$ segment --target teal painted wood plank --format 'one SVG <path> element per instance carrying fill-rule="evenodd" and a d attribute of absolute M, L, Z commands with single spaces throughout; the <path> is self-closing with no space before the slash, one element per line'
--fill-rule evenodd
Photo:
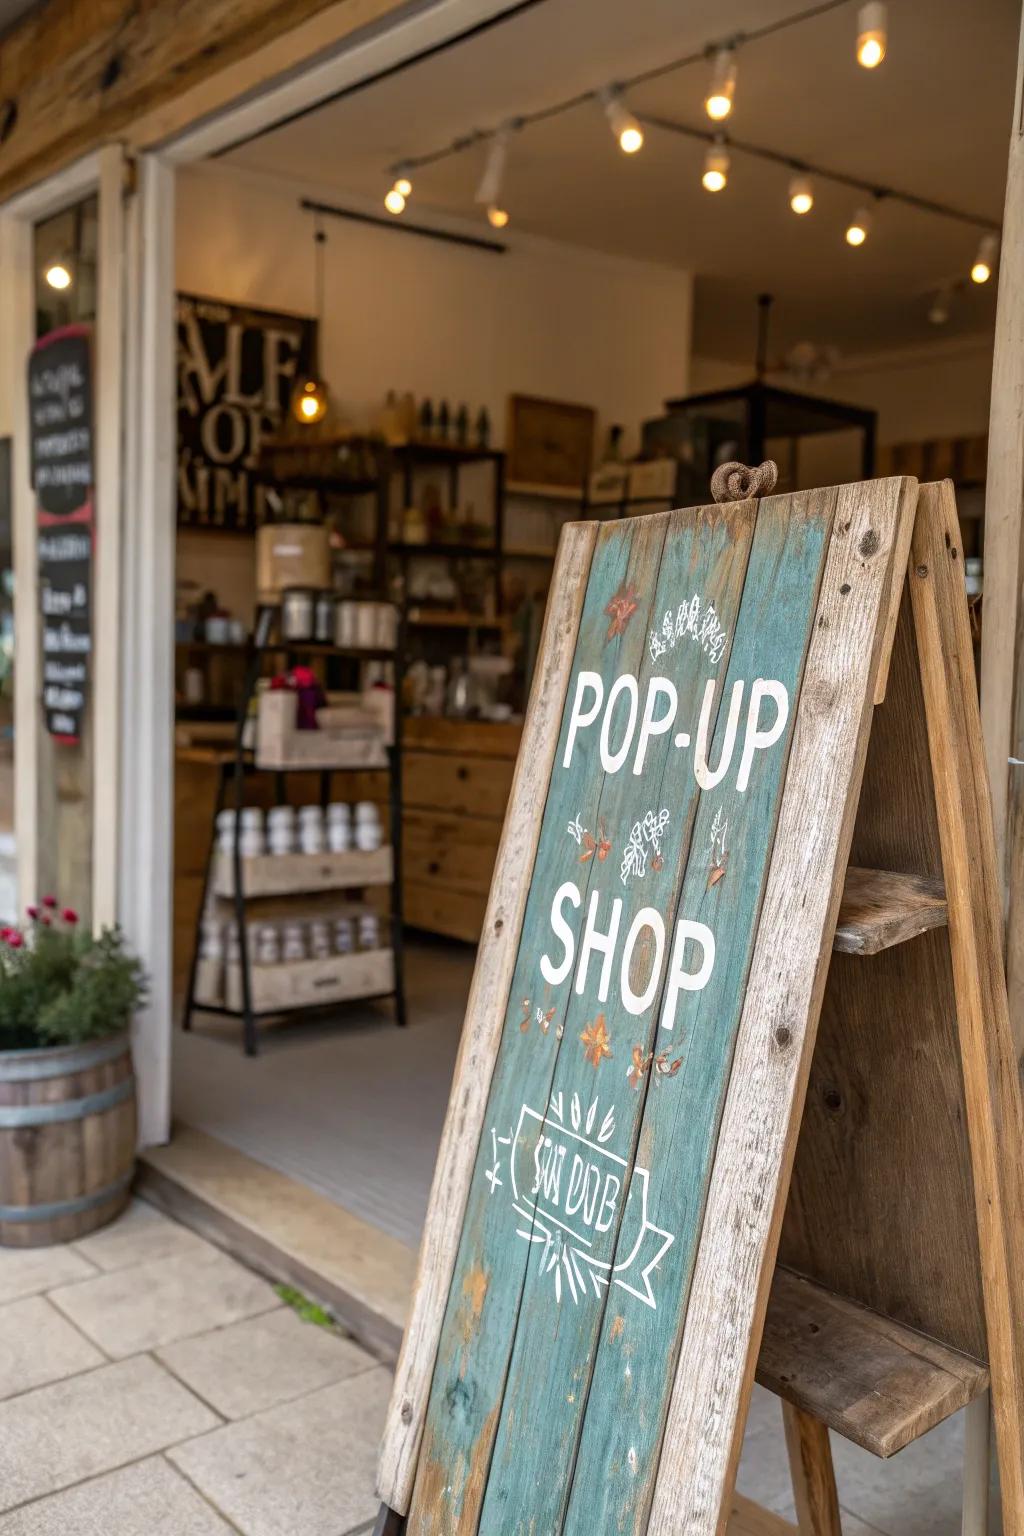
<path fill-rule="evenodd" d="M 547 1104 L 562 1022 L 550 989 L 538 975 L 538 956 L 549 948 L 551 892 L 564 863 L 570 821 L 584 827 L 599 831 L 598 811 L 603 778 L 598 732 L 578 725 L 588 714 L 598 691 L 607 692 L 621 671 L 635 672 L 644 647 L 668 515 L 602 528 L 594 553 L 559 738 L 501 1042 L 488 1100 L 487 1127 L 513 1123 L 522 1102 Z M 507 1190 L 495 1139 L 486 1133 L 477 1153 L 463 1230 L 442 1330 L 409 1520 L 412 1536 L 476 1531 L 526 1267 L 527 1245 L 515 1236 L 506 1204 L 491 1199 L 493 1189 Z M 565 915 L 571 931 L 578 931 L 582 914 L 570 910 Z M 595 855 L 581 866 L 587 884 L 599 859 Z M 571 771 L 559 770 L 571 741 Z M 533 1049 L 538 1036 L 549 1045 L 547 1052 Z"/>
<path fill-rule="evenodd" d="M 736 680 L 773 679 L 784 686 L 789 704 L 785 730 L 772 747 L 754 752 L 745 788 L 742 770 L 702 793 L 678 910 L 707 923 L 716 935 L 716 963 L 706 987 L 682 996 L 671 1033 L 659 1026 L 653 1047 L 683 1061 L 672 1079 L 647 1073 L 637 1162 L 651 1170 L 647 1188 L 649 1219 L 675 1238 L 658 1262 L 659 1305 L 655 1311 L 622 1290 L 610 1298 L 602 1323 L 564 1532 L 566 1536 L 592 1536 L 593 1532 L 645 1532 L 724 1098 L 771 852 L 802 673 L 835 504 L 835 491 L 772 499 L 762 504 L 729 669 L 728 694 Z M 776 711 L 766 700 L 761 718 L 770 722 Z"/>
<path fill-rule="evenodd" d="M 578 944 L 574 969 L 557 995 L 566 1020 L 549 1101 L 521 1100 L 516 1126 L 496 1126 L 511 1138 L 529 1127 L 526 1146 L 519 1146 L 515 1228 L 530 1256 L 481 1520 L 480 1536 L 538 1536 L 561 1527 L 600 1324 L 609 1290 L 632 1295 L 641 1308 L 664 1298 L 656 1265 L 671 1234 L 646 1220 L 644 1177 L 630 1178 L 643 1103 L 641 1091 L 665 968 L 672 963 L 674 915 L 686 865 L 700 789 L 694 767 L 702 709 L 707 714 L 707 738 L 713 736 L 738 621 L 754 527 L 754 505 L 674 513 L 661 562 L 653 618 L 638 669 L 638 717 L 666 727 L 646 739 L 640 773 L 638 735 L 621 766 L 604 777 L 598 820 L 606 856 L 594 871 L 590 900 L 596 899 L 594 931 L 604 945 L 615 935 L 606 979 L 604 949 Z M 672 1075 L 678 1056 L 674 1051 L 649 1064 L 659 1083 Z M 571 877 L 576 850 L 570 840 L 555 880 Z M 695 936 L 685 957 L 688 970 L 697 968 L 704 952 Z M 627 1260 L 616 1275 L 613 1267 L 621 1222 Z"/>

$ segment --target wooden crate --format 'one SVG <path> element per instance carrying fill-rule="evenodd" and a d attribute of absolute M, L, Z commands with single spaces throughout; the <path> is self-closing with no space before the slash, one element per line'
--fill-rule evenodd
<path fill-rule="evenodd" d="M 390 992 L 394 986 L 394 952 L 388 948 L 317 959 L 251 966 L 252 1009 L 258 1014 L 355 999 Z M 241 967 L 236 961 L 226 967 L 226 999 L 229 1007 L 240 1011 L 242 1005 Z"/>
<path fill-rule="evenodd" d="M 263 855 L 243 859 L 243 887 L 246 898 L 264 897 L 391 884 L 393 879 L 393 851 L 389 844 L 371 852 L 352 850 L 340 853 Z M 219 851 L 216 857 L 213 887 L 215 896 L 226 898 L 234 895 L 234 872 L 232 855 Z"/>

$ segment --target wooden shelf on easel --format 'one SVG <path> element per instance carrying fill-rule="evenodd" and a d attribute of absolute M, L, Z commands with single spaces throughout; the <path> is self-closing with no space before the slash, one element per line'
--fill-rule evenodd
<path fill-rule="evenodd" d="M 913 875 L 851 866 L 847 871 L 833 948 L 842 953 L 871 955 L 905 942 L 927 931 L 947 924 L 947 903 L 941 881 Z"/>
<path fill-rule="evenodd" d="M 979 1396 L 989 1385 L 989 1369 L 972 1358 L 835 1293 L 780 1266 L 775 1272 L 757 1369 L 757 1380 L 768 1389 L 875 1455 L 886 1459 Z"/>
<path fill-rule="evenodd" d="M 293 895 L 391 884 L 393 879 L 393 850 L 389 844 L 370 851 L 355 850 L 314 854 L 296 853 L 243 858 L 243 887 L 246 899 Z M 213 875 L 213 891 L 217 897 L 230 898 L 235 894 L 233 857 L 218 850 Z"/>

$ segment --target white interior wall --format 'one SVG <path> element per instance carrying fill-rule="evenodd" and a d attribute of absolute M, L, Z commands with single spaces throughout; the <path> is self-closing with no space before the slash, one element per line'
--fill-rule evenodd
<path fill-rule="evenodd" d="M 964 336 L 902 351 L 841 359 L 827 381 L 805 385 L 784 374 L 771 374 L 769 382 L 878 411 L 878 443 L 886 444 L 987 433 L 992 359 L 992 339 L 988 336 Z M 752 379 L 751 367 L 697 355 L 692 358 L 691 383 L 694 392 L 734 387 Z"/>
<path fill-rule="evenodd" d="M 625 424 L 627 447 L 636 443 L 639 422 L 661 411 L 665 397 L 688 392 L 693 281 L 686 271 L 624 260 L 504 230 L 508 252 L 498 255 L 344 220 L 328 219 L 321 364 L 339 406 L 361 427 L 390 388 L 470 406 L 472 414 L 486 404 L 497 445 L 503 443 L 507 394 L 523 393 L 594 405 L 601 429 L 613 422 Z M 183 169 L 179 175 L 176 266 L 178 289 L 226 300 L 312 314 L 314 309 L 313 217 L 298 207 L 303 194 L 368 211 L 358 200 L 214 163 Z M 487 225 L 466 222 L 464 230 L 491 235 Z"/>

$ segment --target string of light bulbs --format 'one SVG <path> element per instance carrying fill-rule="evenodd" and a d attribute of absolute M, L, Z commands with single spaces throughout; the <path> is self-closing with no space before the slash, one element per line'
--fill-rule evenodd
<path fill-rule="evenodd" d="M 383 202 L 389 214 L 401 216 L 413 192 L 412 176 L 417 170 L 484 144 L 489 148 L 476 198 L 493 228 L 506 228 L 511 216 L 501 193 L 511 141 L 518 131 L 593 101 L 600 105 L 621 151 L 631 157 L 643 149 L 646 127 L 707 141 L 700 182 L 706 191 L 715 195 L 727 189 L 732 151 L 774 162 L 791 170 L 786 196 L 792 213 L 802 218 L 814 210 L 816 180 L 853 188 L 860 195 L 843 233 L 848 247 L 861 248 L 872 233 L 876 205 L 887 199 L 969 225 L 982 233 L 969 274 L 974 284 L 988 282 L 999 255 L 999 225 L 937 201 L 847 175 L 746 142 L 730 140 L 722 127 L 707 131 L 653 115 L 635 115 L 627 104 L 625 92 L 656 78 L 703 63 L 711 69 L 703 101 L 705 115 L 715 126 L 725 123 L 734 109 L 738 77 L 738 53 L 743 46 L 850 4 L 852 0 L 824 0 L 762 27 L 709 43 L 701 49 L 646 70 L 620 82 L 608 83 L 507 121 L 492 129 L 474 130 L 442 148 L 406 158 L 391 168 L 393 180 Z M 870 71 L 883 63 L 889 50 L 888 7 L 882 0 L 869 0 L 858 7 L 853 53 L 859 66 Z"/>

